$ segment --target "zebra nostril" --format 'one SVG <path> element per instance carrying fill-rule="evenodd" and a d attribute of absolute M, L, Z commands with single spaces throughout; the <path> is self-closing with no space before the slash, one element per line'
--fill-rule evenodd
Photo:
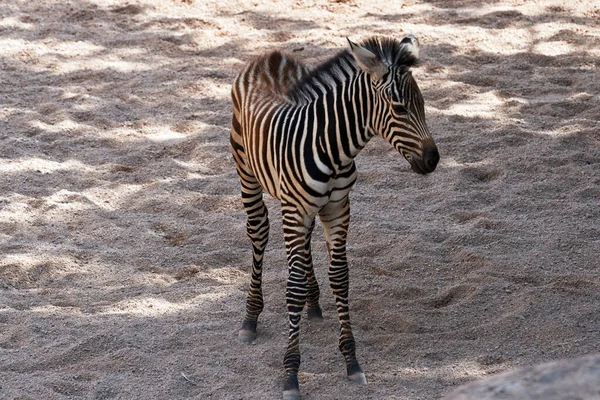
<path fill-rule="evenodd" d="M 434 146 L 436 145 L 425 148 L 423 156 L 423 160 L 428 171 L 429 172 L 433 172 L 435 169 L 439 161 L 439 153 L 436 146 Z"/>

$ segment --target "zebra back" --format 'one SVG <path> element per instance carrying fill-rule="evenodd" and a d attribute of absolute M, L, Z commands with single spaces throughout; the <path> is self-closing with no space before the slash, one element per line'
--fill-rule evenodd
<path fill-rule="evenodd" d="M 243 105 L 247 107 L 253 107 L 248 101 L 258 101 L 262 99 L 272 101 L 276 98 L 282 100 L 290 89 L 294 86 L 302 79 L 308 75 L 308 69 L 299 61 L 278 51 L 275 51 L 268 54 L 258 57 L 251 61 L 237 77 L 232 89 L 232 96 L 234 100 L 234 108 L 238 99 L 238 108 Z"/>

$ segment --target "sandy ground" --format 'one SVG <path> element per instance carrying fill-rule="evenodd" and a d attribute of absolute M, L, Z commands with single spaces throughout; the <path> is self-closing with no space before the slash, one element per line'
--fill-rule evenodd
<path fill-rule="evenodd" d="M 419 177 L 382 139 L 374 139 L 358 157 L 359 181 L 351 196 L 353 217 L 350 236 L 351 308 L 359 357 L 370 384 L 361 388 L 348 382 L 337 346 L 337 321 L 326 277 L 326 252 L 319 226 L 313 244 L 325 315 L 323 324 L 302 322 L 300 385 L 305 399 L 436 399 L 463 383 L 494 373 L 550 360 L 600 352 L 600 326 L 600 7 L 595 1 L 448 1 L 347 1 L 150 0 L 125 3 L 121 1 L 2 0 L 0 8 L 0 399 L 280 399 L 287 325 L 284 295 L 286 268 L 277 203 L 269 198 L 272 226 L 264 283 L 266 303 L 255 345 L 240 345 L 235 337 L 242 319 L 251 257 L 236 174 L 228 148 L 230 85 L 236 73 L 251 56 L 276 48 L 293 53 L 313 66 L 345 47 L 345 36 L 358 40 L 376 34 L 400 37 L 412 32 L 422 40 L 422 66 L 413 71 L 425 96 L 430 127 L 443 157 L 434 175 Z"/>

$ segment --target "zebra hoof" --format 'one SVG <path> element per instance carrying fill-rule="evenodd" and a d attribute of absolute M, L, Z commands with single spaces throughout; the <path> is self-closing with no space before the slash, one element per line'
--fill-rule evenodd
<path fill-rule="evenodd" d="M 319 307 L 315 307 L 317 308 L 308 308 L 307 313 L 308 319 L 311 321 L 323 321 L 323 317 L 321 308 Z"/>
<path fill-rule="evenodd" d="M 353 382 L 360 385 L 366 385 L 367 383 L 366 377 L 364 373 L 362 372 L 357 372 L 348 376 L 348 379 Z"/>
<path fill-rule="evenodd" d="M 255 340 L 257 336 L 256 332 L 245 329 L 241 329 L 238 333 L 238 338 L 242 343 L 246 343 L 250 344 L 251 343 Z"/>
<path fill-rule="evenodd" d="M 299 400 L 301 399 L 300 392 L 298 389 L 291 389 L 287 390 L 284 390 L 283 393 L 283 400 Z"/>

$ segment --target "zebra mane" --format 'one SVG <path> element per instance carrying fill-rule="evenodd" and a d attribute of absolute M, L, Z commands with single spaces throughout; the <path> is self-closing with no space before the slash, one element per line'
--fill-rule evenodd
<path fill-rule="evenodd" d="M 418 59 L 413 52 L 408 49 L 402 42 L 391 38 L 383 37 L 371 37 L 360 44 L 362 46 L 376 55 L 390 66 L 401 66 L 410 67 L 418 65 Z"/>
<path fill-rule="evenodd" d="M 347 49 L 342 51 L 335 56 L 321 64 L 314 69 L 289 90 L 286 95 L 288 99 L 294 102 L 298 102 L 314 98 L 315 86 L 331 83 L 332 79 L 338 81 L 347 79 L 347 72 L 349 65 L 355 71 L 360 70 L 349 50 Z M 372 37 L 360 43 L 360 45 L 375 54 L 389 66 L 404 67 L 408 68 L 418 64 L 418 57 L 399 41 L 391 38 L 381 37 Z"/>

